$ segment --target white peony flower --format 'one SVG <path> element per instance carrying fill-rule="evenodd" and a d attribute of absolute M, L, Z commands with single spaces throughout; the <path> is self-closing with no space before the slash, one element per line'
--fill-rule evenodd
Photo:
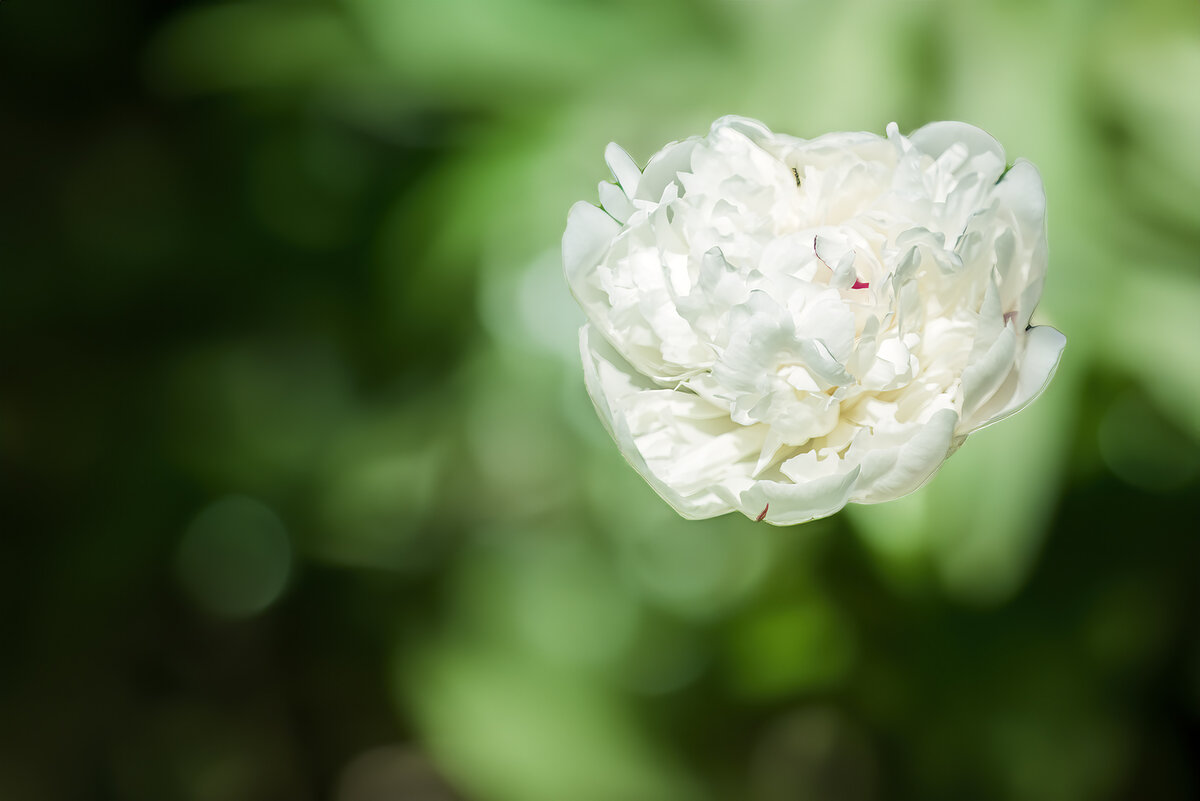
<path fill-rule="evenodd" d="M 1002 147 L 982 130 L 959 122 L 932 123 L 905 138 L 890 124 L 885 137 L 867 133 L 832 133 L 809 141 L 774 133 L 755 120 L 725 116 L 706 135 L 667 145 L 642 170 L 614 143 L 605 152 L 616 182 L 599 184 L 602 209 L 580 201 L 571 209 L 562 246 L 567 281 L 589 319 L 580 334 L 587 389 L 602 419 L 627 459 L 665 500 L 687 518 L 706 518 L 734 511 L 775 524 L 794 524 L 833 514 L 849 502 L 873 503 L 895 499 L 920 487 L 971 432 L 1020 410 L 1042 391 L 1056 369 L 1066 338 L 1052 327 L 1029 327 L 1047 265 L 1044 189 L 1035 167 L 1019 159 L 1009 170 Z"/>

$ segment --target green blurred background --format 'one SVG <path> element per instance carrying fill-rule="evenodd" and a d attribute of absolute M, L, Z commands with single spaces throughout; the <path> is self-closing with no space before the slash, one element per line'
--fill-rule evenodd
<path fill-rule="evenodd" d="M 1200 198 L 1200 6 L 1193 0 L 780 3 L 769 0 L 398 0 L 60 3 L 0 2 L 0 458 L 3 499 L 0 580 L 0 800 L 759 801 L 1193 799 L 1200 790 Z M 973 437 L 928 487 L 904 500 L 785 530 L 734 518 L 680 521 L 623 462 L 596 419 L 581 385 L 574 332 L 581 319 L 560 278 L 559 241 L 570 203 L 595 197 L 605 143 L 616 139 L 639 160 L 733 112 L 797 135 L 966 119 L 1040 166 L 1048 188 L 1052 264 L 1037 321 L 1057 325 L 1070 339 L 1058 378 L 1030 410 Z"/>

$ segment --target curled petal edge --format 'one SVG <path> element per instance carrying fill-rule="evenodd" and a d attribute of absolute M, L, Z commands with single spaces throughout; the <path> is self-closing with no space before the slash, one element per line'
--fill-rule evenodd
<path fill-rule="evenodd" d="M 1027 330 L 1024 356 L 1008 377 L 987 402 L 983 404 L 959 430 L 961 436 L 980 430 L 1012 415 L 1026 407 L 1044 391 L 1055 374 L 1066 344 L 1066 337 L 1055 328 L 1048 326 L 1037 326 Z"/>

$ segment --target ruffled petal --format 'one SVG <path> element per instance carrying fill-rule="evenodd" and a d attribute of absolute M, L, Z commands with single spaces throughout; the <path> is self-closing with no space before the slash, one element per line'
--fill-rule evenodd
<path fill-rule="evenodd" d="M 873 434 L 856 439 L 847 454 L 847 460 L 860 461 L 862 471 L 850 500 L 860 503 L 876 503 L 895 499 L 915 491 L 929 479 L 948 456 L 953 444 L 958 415 L 951 409 L 943 409 L 933 414 L 929 421 L 914 432 L 900 437 Z"/>
<path fill-rule="evenodd" d="M 918 150 L 937 160 L 949 157 L 954 163 L 953 170 L 960 171 L 965 167 L 982 173 L 982 177 L 990 183 L 994 183 L 1004 170 L 1006 162 L 1004 149 L 996 139 L 978 127 L 962 122 L 942 121 L 928 124 L 916 130 L 908 137 Z"/>
<path fill-rule="evenodd" d="M 746 427 L 731 422 L 726 411 L 689 392 L 658 388 L 638 373 L 604 340 L 594 336 L 589 325 L 583 327 L 579 336 L 587 389 L 599 414 L 624 456 L 660 496 L 683 516 L 692 519 L 707 518 L 733 511 L 737 496 L 752 483 L 750 475 L 766 434 L 766 426 Z"/>
<path fill-rule="evenodd" d="M 568 215 L 567 225 L 562 241 L 562 256 L 565 274 L 569 285 L 576 297 L 583 304 L 600 300 L 596 288 L 590 281 L 596 267 L 621 228 L 620 224 L 601 209 L 587 202 L 579 201 L 572 206 Z"/>
<path fill-rule="evenodd" d="M 960 428 L 960 433 L 965 434 L 975 431 L 999 421 L 1021 410 L 1039 395 L 1048 385 L 1056 370 L 1066 343 L 1066 336 L 1050 326 L 1037 326 L 1026 331 L 1023 357 L 1019 360 L 1006 379 L 989 400 L 964 421 L 964 426 Z"/>
<path fill-rule="evenodd" d="M 775 525 L 789 525 L 807 522 L 834 514 L 845 506 L 859 476 L 860 468 L 856 466 L 845 473 L 824 476 L 799 484 L 768 480 L 760 480 L 743 492 L 739 498 L 738 511 L 756 521 L 762 514 L 762 520 Z"/>

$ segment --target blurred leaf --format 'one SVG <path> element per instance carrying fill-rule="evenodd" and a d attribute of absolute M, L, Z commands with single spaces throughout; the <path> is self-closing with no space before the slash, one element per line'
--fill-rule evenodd
<path fill-rule="evenodd" d="M 686 777 L 664 750 L 648 738 L 629 708 L 613 693 L 584 678 L 466 643 L 434 649 L 414 665 L 405 665 L 398 680 L 401 694 L 421 725 L 428 748 L 450 776 L 478 801 L 559 801 L 567 797 L 584 801 L 610 801 L 614 799 L 699 799 L 708 797 Z"/>
<path fill-rule="evenodd" d="M 173 92 L 209 92 L 302 86 L 311 82 L 325 83 L 357 70 L 361 62 L 361 45 L 356 42 L 345 19 L 330 7 L 313 3 L 226 2 L 195 9 L 178 16 L 158 34 L 147 56 L 150 79 L 163 90 Z"/>
<path fill-rule="evenodd" d="M 732 684 L 738 694 L 751 699 L 766 699 L 827 690 L 847 678 L 855 656 L 853 632 L 834 606 L 819 596 L 804 598 L 792 605 L 750 610 L 738 620 L 733 631 L 729 649 L 729 666 Z"/>

